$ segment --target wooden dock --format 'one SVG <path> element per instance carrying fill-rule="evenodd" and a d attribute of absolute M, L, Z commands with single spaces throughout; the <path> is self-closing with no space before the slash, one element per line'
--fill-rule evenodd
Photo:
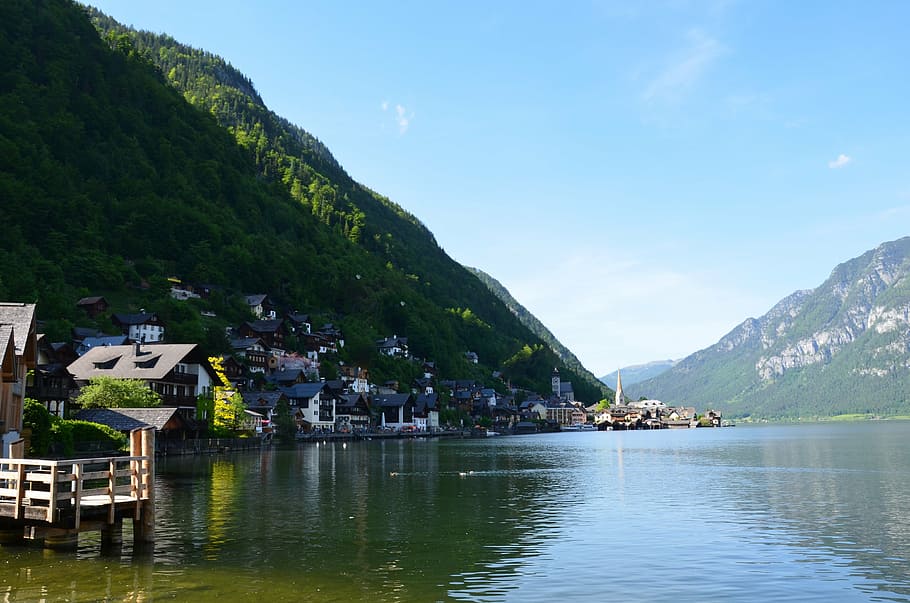
<path fill-rule="evenodd" d="M 62 460 L 50 460 L 15 458 L 0 458 L 0 543 L 14 543 L 25 539 L 42 540 L 48 548 L 68 548 L 76 545 L 79 533 L 87 531 L 102 531 L 102 546 L 122 544 L 122 520 L 129 517 L 133 522 L 134 545 L 142 547 L 154 541 L 155 512 L 154 507 L 154 428 L 135 429 L 130 436 L 130 456 L 117 456 L 98 458 Z"/>

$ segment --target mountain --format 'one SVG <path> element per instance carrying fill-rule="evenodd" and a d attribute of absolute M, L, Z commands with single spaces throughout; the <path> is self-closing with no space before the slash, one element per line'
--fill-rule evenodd
<path fill-rule="evenodd" d="M 620 368 L 624 387 L 638 383 L 657 376 L 673 367 L 677 361 L 669 360 L 664 360 L 654 361 L 647 363 Z M 600 378 L 601 381 L 607 385 L 616 384 L 617 380 L 617 372 L 615 371 Z"/>
<path fill-rule="evenodd" d="M 497 298 L 501 300 L 518 319 L 524 325 L 548 345 L 551 350 L 561 359 L 565 366 L 573 370 L 584 379 L 588 386 L 599 388 L 602 393 L 602 398 L 606 397 L 612 400 L 612 391 L 606 387 L 589 371 L 582 364 L 575 355 L 562 344 L 549 329 L 540 322 L 535 316 L 516 300 L 500 282 L 480 269 L 471 267 L 467 267 Z"/>
<path fill-rule="evenodd" d="M 734 417 L 809 418 L 854 413 L 887 416 L 910 414 L 910 236 L 880 246 L 836 267 L 825 282 L 813 290 L 798 291 L 780 301 L 764 317 L 747 319 L 712 346 L 687 357 L 665 373 L 635 386 L 634 395 L 646 395 L 670 403 L 687 403 L 703 408 L 715 407 Z"/>
<path fill-rule="evenodd" d="M 394 334 L 407 336 L 413 353 L 436 362 L 441 374 L 487 381 L 494 370 L 513 383 L 537 391 L 549 391 L 550 370 L 562 362 L 470 273 L 444 253 L 424 224 L 396 204 L 353 180 L 318 139 L 267 109 L 250 81 L 218 56 L 181 45 L 169 37 L 132 31 L 93 11 L 66 0 L 0 2 L 0 256 L 0 299 L 37 301 L 39 318 L 52 341 L 65 339 L 74 325 L 111 329 L 109 317 L 90 321 L 74 304 L 80 297 L 103 294 L 120 311 L 153 310 L 166 322 L 170 341 L 199 342 L 209 354 L 228 350 L 223 327 L 250 318 L 240 299 L 244 293 L 268 293 L 280 308 L 300 310 L 343 328 L 346 344 L 337 361 L 369 366 L 374 379 L 395 379 L 407 384 L 420 368 L 376 355 L 375 340 Z M 212 297 L 180 303 L 168 295 L 170 279 L 212 286 Z M 467 351 L 475 352 L 481 361 L 476 366 L 464 359 Z M 568 367 L 569 378 L 582 382 Z"/>

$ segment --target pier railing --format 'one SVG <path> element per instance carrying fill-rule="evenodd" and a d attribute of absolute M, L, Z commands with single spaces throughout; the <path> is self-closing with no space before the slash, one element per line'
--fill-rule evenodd
<path fill-rule="evenodd" d="M 81 519 L 88 516 L 114 524 L 118 512 L 131 514 L 135 520 L 139 520 L 144 508 L 154 501 L 153 485 L 154 433 L 149 434 L 147 430 L 136 430 L 131 435 L 131 456 L 117 456 L 97 458 L 62 460 L 0 458 L 0 517 L 32 522 L 46 522 L 50 524 L 66 524 L 71 529 L 79 530 Z"/>

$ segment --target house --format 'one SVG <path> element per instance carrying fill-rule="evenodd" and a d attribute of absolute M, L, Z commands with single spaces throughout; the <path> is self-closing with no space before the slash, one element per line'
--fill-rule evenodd
<path fill-rule="evenodd" d="M 246 304 L 249 308 L 251 313 L 258 319 L 262 319 L 264 317 L 274 319 L 276 315 L 273 309 L 271 302 L 268 298 L 267 294 L 253 294 L 251 295 L 246 295 L 244 299 Z"/>
<path fill-rule="evenodd" d="M 232 384 L 239 389 L 245 387 L 248 381 L 244 376 L 247 370 L 234 356 L 221 356 L 222 366 L 225 375 Z"/>
<path fill-rule="evenodd" d="M 26 396 L 43 404 L 51 414 L 63 418 L 66 404 L 72 392 L 76 387 L 75 382 L 66 367 L 78 357 L 75 352 L 68 343 L 50 343 L 45 335 L 39 334 L 37 338 L 37 365 L 35 370 L 30 374 L 26 388 Z"/>
<path fill-rule="evenodd" d="M 435 362 L 431 361 L 425 361 L 422 367 L 424 380 L 425 379 L 431 380 L 436 378 L 438 371 L 437 367 Z"/>
<path fill-rule="evenodd" d="M 247 321 L 238 329 L 242 338 L 259 338 L 267 346 L 271 348 L 279 348 L 284 349 L 284 323 L 283 319 L 272 319 L 268 320 Z"/>
<path fill-rule="evenodd" d="M 381 411 L 380 426 L 389 428 L 399 429 L 415 427 L 414 416 L 416 405 L 415 397 L 411 394 L 392 394 L 374 398 L 374 406 Z"/>
<path fill-rule="evenodd" d="M 290 387 L 294 385 L 308 382 L 306 370 L 302 369 L 282 369 L 274 372 L 266 377 L 266 382 L 281 387 Z"/>
<path fill-rule="evenodd" d="M 369 381 L 369 374 L 368 370 L 360 367 L 345 365 L 339 366 L 339 375 L 345 386 L 351 392 L 367 394 L 370 386 Z"/>
<path fill-rule="evenodd" d="M 336 405 L 336 430 L 344 431 L 347 430 L 361 430 L 369 428 L 372 422 L 372 414 L 370 400 L 366 394 L 359 392 L 350 394 L 341 394 Z"/>
<path fill-rule="evenodd" d="M 315 383 L 298 383 L 292 386 L 278 388 L 287 398 L 300 431 L 311 431 L 318 430 L 333 431 L 335 424 L 335 412 L 336 398 L 324 382 Z"/>
<path fill-rule="evenodd" d="M 111 319 L 114 325 L 121 329 L 122 333 L 128 337 L 130 341 L 135 341 L 147 343 L 160 342 L 164 340 L 164 334 L 165 328 L 163 323 L 155 313 L 147 313 L 142 311 L 137 314 L 130 314 L 116 313 L 112 315 Z"/>
<path fill-rule="evenodd" d="M 417 390 L 419 393 L 426 394 L 433 394 L 434 392 L 433 382 L 432 379 L 424 377 L 415 379 L 413 383 L 413 388 Z"/>
<path fill-rule="evenodd" d="M 35 314 L 35 304 L 3 302 L 0 305 L 0 437 L 2 437 L 2 451 L 0 455 L 4 458 L 9 457 L 9 445 L 19 440 L 22 427 L 24 398 L 28 373 L 37 367 L 37 334 Z"/>
<path fill-rule="evenodd" d="M 376 341 L 376 347 L 378 352 L 390 357 L 409 358 L 408 341 L 406 337 L 400 337 L 395 335 Z"/>
<path fill-rule="evenodd" d="M 545 403 L 542 399 L 527 399 L 519 406 L 519 410 L 523 418 L 528 418 L 528 420 L 543 420 L 547 418 L 547 407 Z"/>
<path fill-rule="evenodd" d="M 103 296 L 92 296 L 90 297 L 84 297 L 77 301 L 76 305 L 87 313 L 89 318 L 93 318 L 105 312 L 109 309 L 109 304 Z"/>
<path fill-rule="evenodd" d="M 194 419 L 195 407 L 161 407 L 151 408 L 97 408 L 80 410 L 73 418 L 104 425 L 128 435 L 134 429 L 153 427 L 156 433 L 155 442 L 157 452 L 166 452 L 170 443 L 196 438 L 202 435 L 202 426 Z"/>
<path fill-rule="evenodd" d="M 229 344 L 235 357 L 241 359 L 247 368 L 252 373 L 265 373 L 268 367 L 269 350 L 267 345 L 261 337 L 243 337 L 231 339 Z"/>
<path fill-rule="evenodd" d="M 285 316 L 290 330 L 293 334 L 311 334 L 312 328 L 309 315 L 295 311 L 288 311 Z"/>
<path fill-rule="evenodd" d="M 424 431 L 434 431 L 438 429 L 440 425 L 439 420 L 439 415 L 438 394 L 432 393 L 418 395 L 415 400 L 414 423 L 419 430 Z"/>
<path fill-rule="evenodd" d="M 257 392 L 245 392 L 241 393 L 242 398 L 245 405 L 248 410 L 258 413 L 262 418 L 261 426 L 263 433 L 268 433 L 272 431 L 277 406 L 280 401 L 284 400 L 290 404 L 285 394 L 280 391 L 261 391 Z"/>
<path fill-rule="evenodd" d="M 478 356 L 475 352 L 469 351 L 465 353 L 465 358 L 469 363 L 474 364 L 478 364 L 479 360 Z"/>
<path fill-rule="evenodd" d="M 196 344 L 142 344 L 138 342 L 133 345 L 94 347 L 68 366 L 68 370 L 80 386 L 88 383 L 91 378 L 102 376 L 126 379 L 140 379 L 160 395 L 165 406 L 196 406 L 198 396 L 211 394 L 213 385 L 218 383 L 218 377 L 208 360 Z"/>
<path fill-rule="evenodd" d="M 202 297 L 193 291 L 191 287 L 187 287 L 177 284 L 171 286 L 170 295 L 173 299 L 180 301 L 185 301 L 189 299 L 199 299 Z"/>
<path fill-rule="evenodd" d="M 240 424 L 240 430 L 244 432 L 253 433 L 261 436 L 263 432 L 264 419 L 262 415 L 254 411 L 248 409 L 244 409 Z"/>

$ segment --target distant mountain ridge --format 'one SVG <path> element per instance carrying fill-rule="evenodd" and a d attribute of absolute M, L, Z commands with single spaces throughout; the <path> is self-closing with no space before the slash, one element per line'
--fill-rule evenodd
<path fill-rule="evenodd" d="M 659 375 L 673 367 L 679 361 L 668 359 L 649 362 L 643 364 L 627 366 L 620 369 L 624 386 L 636 384 Z M 609 386 L 615 385 L 617 380 L 617 372 L 614 371 L 600 378 L 601 381 Z"/>
<path fill-rule="evenodd" d="M 764 317 L 747 319 L 712 346 L 688 356 L 667 372 L 634 386 L 635 395 L 646 395 L 671 403 L 689 403 L 701 408 L 716 407 L 733 416 L 808 418 L 842 414 L 899 415 L 910 414 L 910 236 L 884 244 L 836 267 L 827 280 L 815 289 L 797 291 L 780 301 Z"/>

